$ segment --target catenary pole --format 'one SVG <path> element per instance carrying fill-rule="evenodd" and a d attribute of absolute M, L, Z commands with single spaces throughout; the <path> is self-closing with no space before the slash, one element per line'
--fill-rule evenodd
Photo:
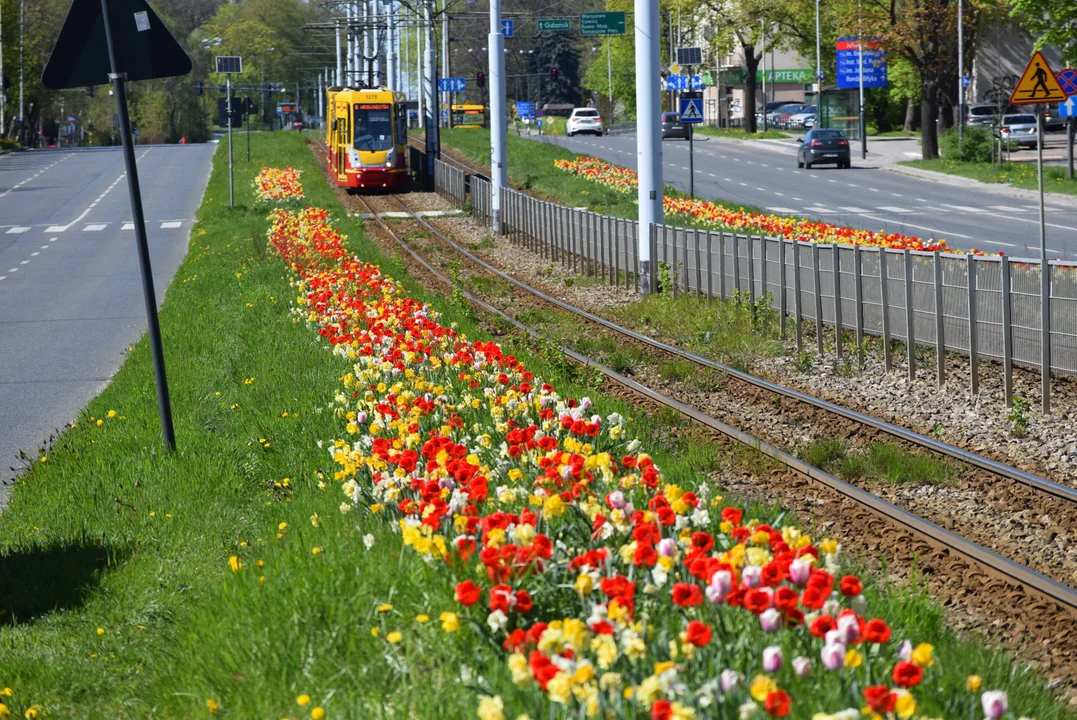
<path fill-rule="evenodd" d="M 963 0 L 958 0 L 958 98 L 958 115 L 957 119 L 959 134 L 959 143 L 963 142 L 964 114 L 964 99 L 965 95 L 964 82 L 963 55 Z"/>
<path fill-rule="evenodd" d="M 660 31 L 658 3 L 653 0 L 634 0 L 635 18 L 634 36 L 635 44 L 636 76 L 638 199 L 638 255 L 641 291 L 644 295 L 649 293 L 653 269 L 650 253 L 650 240 L 653 230 L 663 219 L 662 159 L 659 121 L 660 115 L 660 91 L 656 80 L 660 77 L 659 60 L 660 47 L 659 36 Z"/>
<path fill-rule="evenodd" d="M 343 85 L 343 64 L 341 40 L 342 29 L 338 19 L 336 27 L 336 71 L 334 84 L 339 87 Z"/>
<path fill-rule="evenodd" d="M 442 72 L 441 77 L 446 78 L 451 77 L 450 70 L 449 45 L 449 29 L 448 0 L 443 0 L 442 11 L 441 49 L 442 57 Z M 441 123 L 445 127 L 450 127 L 452 94 L 448 92 L 445 101 L 450 107 L 450 112 Z"/>
<path fill-rule="evenodd" d="M 425 128 L 426 122 L 426 117 L 424 97 L 425 91 L 424 78 L 425 72 L 424 59 L 422 47 L 422 21 L 417 10 L 416 10 L 416 21 L 415 25 L 416 31 L 416 88 L 415 88 L 418 110 L 418 123 L 420 128 Z"/>
<path fill-rule="evenodd" d="M 608 125 L 608 130 L 612 128 L 614 121 L 614 102 L 612 78 L 612 62 L 611 58 L 612 52 L 612 37 L 607 36 L 606 40 L 607 48 L 607 64 L 608 86 L 609 114 Z"/>
<path fill-rule="evenodd" d="M 101 0 L 102 14 L 111 71 L 109 77 L 112 83 L 119 117 L 121 141 L 131 205 L 148 325 L 164 444 L 167 449 L 174 450 L 176 446 L 161 334 L 141 197 L 125 86 L 126 74 L 119 71 L 110 23 L 109 0 Z"/>
<path fill-rule="evenodd" d="M 816 43 L 816 87 L 817 117 L 821 116 L 818 105 L 821 99 L 822 83 L 821 56 L 821 35 L 820 12 L 820 1 L 816 0 L 815 7 Z"/>
<path fill-rule="evenodd" d="M 389 89 L 395 91 L 399 89 L 398 79 L 396 74 L 397 56 L 395 42 L 395 14 L 390 3 L 383 6 L 386 16 L 387 32 L 386 55 L 386 66 L 385 70 L 386 84 Z"/>
<path fill-rule="evenodd" d="M 1050 265 L 1046 245 L 1046 230 L 1043 181 L 1043 143 L 1044 131 L 1043 112 L 1037 112 L 1037 168 L 1039 203 L 1040 245 L 1041 297 L 1041 383 L 1042 411 L 1045 415 L 1050 413 L 1050 370 L 1051 356 L 1050 333 L 1051 320 L 1050 313 Z"/>
<path fill-rule="evenodd" d="M 490 30 L 488 40 L 488 59 L 490 80 L 489 91 L 490 106 L 492 195 L 491 210 L 493 233 L 498 236 L 501 232 L 501 209 L 502 191 L 506 185 L 506 152 L 505 148 L 507 129 L 506 115 L 504 106 L 506 94 L 504 39 L 501 29 L 501 0 L 490 0 Z"/>
<path fill-rule="evenodd" d="M 425 33 L 424 62 L 425 66 L 424 91 L 426 106 L 426 175 L 428 182 L 432 181 L 434 172 L 434 162 L 439 153 L 439 133 L 437 112 L 436 75 L 436 61 L 434 49 L 433 6 L 434 0 L 425 0 L 424 5 L 424 29 Z"/>
<path fill-rule="evenodd" d="M 862 20 L 860 14 L 861 3 L 858 1 L 858 58 L 859 80 L 859 130 L 861 143 L 862 159 L 866 159 L 867 150 L 865 112 L 863 64 L 863 53 Z"/>

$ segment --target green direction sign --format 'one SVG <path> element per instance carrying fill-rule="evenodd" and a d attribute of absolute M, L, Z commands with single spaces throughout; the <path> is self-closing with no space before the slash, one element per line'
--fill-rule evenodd
<path fill-rule="evenodd" d="M 810 69 L 768 69 L 766 75 L 766 83 L 793 83 L 804 84 L 814 82 L 814 71 Z M 721 81 L 725 84 L 742 84 L 746 82 L 747 73 L 744 69 L 721 70 Z M 757 84 L 764 80 L 762 70 L 757 70 L 756 77 Z"/>
<path fill-rule="evenodd" d="M 580 35 L 585 36 L 617 35 L 626 33 L 625 13 L 616 11 L 603 12 L 581 13 L 579 17 L 580 21 Z"/>
<path fill-rule="evenodd" d="M 570 18 L 540 18 L 537 22 L 537 32 L 562 32 L 571 30 L 572 24 Z"/>

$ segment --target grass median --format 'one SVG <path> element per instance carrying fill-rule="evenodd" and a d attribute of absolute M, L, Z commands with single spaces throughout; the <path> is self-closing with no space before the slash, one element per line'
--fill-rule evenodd
<path fill-rule="evenodd" d="M 252 138 L 252 164 L 237 163 L 237 209 L 227 208 L 227 160 L 219 153 L 188 253 L 169 290 L 161 315 L 175 414 L 179 450 L 161 451 L 151 364 L 146 340 L 139 342 L 113 380 L 57 443 L 23 475 L 0 522 L 0 631 L 0 687 L 12 688 L 1 700 L 18 715 L 35 708 L 38 717 L 474 718 L 477 695 L 493 688 L 518 706 L 502 649 L 480 628 L 466 626 L 448 636 L 438 622 L 440 612 L 456 608 L 442 568 L 402 549 L 390 523 L 375 515 L 339 512 L 341 494 L 325 442 L 341 435 L 340 420 L 327 410 L 346 366 L 292 313 L 294 290 L 288 268 L 266 249 L 266 210 L 251 205 L 250 180 L 262 165 L 302 168 L 308 203 L 331 209 L 348 238 L 348 249 L 403 281 L 409 295 L 434 303 L 469 336 L 486 336 L 467 311 L 429 291 L 363 237 L 358 221 L 347 219 L 298 134 Z M 941 613 L 922 595 L 874 590 L 868 599 L 901 636 L 930 637 L 950 687 L 959 687 L 970 668 L 1010 690 L 1010 704 L 1041 719 L 1063 716 L 1031 673 L 944 630 Z M 699 475 L 686 440 L 668 440 L 676 418 L 647 416 L 619 402 L 598 397 L 596 411 L 634 416 L 631 431 L 657 450 L 653 456 L 673 482 Z M 501 343 L 567 394 L 585 395 L 594 378 L 558 360 L 534 358 L 525 343 L 506 336 Z M 760 517 L 777 517 L 775 510 L 755 507 Z"/>
<path fill-rule="evenodd" d="M 1023 163 L 1008 163 L 1000 167 L 993 167 L 990 163 L 962 162 L 939 158 L 930 160 L 919 160 L 903 161 L 898 164 L 908 167 L 962 177 L 990 184 L 1002 184 L 1034 191 L 1038 189 L 1037 169 L 1035 162 Z M 1044 192 L 1070 194 L 1077 194 L 1077 180 L 1067 179 L 1067 169 L 1063 166 L 1044 165 Z"/>

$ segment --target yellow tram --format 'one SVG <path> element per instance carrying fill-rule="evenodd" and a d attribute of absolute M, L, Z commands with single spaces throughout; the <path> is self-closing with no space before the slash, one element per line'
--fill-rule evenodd
<path fill-rule="evenodd" d="M 483 128 L 487 127 L 487 119 L 486 106 L 479 104 L 453 104 L 451 107 L 451 125 L 455 128 Z"/>
<path fill-rule="evenodd" d="M 326 145 L 328 170 L 339 186 L 355 190 L 404 189 L 408 183 L 407 156 L 407 112 L 405 94 L 383 88 L 362 89 L 346 87 L 329 87 L 327 91 Z"/>

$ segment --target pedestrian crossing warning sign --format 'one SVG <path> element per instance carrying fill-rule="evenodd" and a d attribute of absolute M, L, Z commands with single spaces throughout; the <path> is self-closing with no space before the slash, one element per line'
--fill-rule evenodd
<path fill-rule="evenodd" d="M 1065 102 L 1067 98 L 1048 62 L 1040 52 L 1035 52 L 1010 97 L 1010 103 L 1017 105 Z"/>

